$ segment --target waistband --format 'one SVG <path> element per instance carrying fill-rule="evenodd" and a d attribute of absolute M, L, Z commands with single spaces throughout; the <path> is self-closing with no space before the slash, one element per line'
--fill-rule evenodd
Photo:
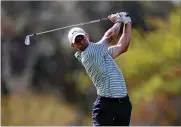
<path fill-rule="evenodd" d="M 98 95 L 98 98 L 103 101 L 104 101 L 104 100 L 117 102 L 122 103 L 125 101 L 129 101 L 129 97 L 128 94 L 124 97 L 120 98 L 116 98 L 104 97 Z"/>

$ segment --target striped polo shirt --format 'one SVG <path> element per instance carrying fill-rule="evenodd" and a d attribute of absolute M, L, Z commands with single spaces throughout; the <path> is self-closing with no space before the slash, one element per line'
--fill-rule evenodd
<path fill-rule="evenodd" d="M 111 56 L 112 52 L 113 52 L 112 48 L 108 48 L 108 45 L 102 40 L 98 41 L 100 42 L 94 43 L 90 42 L 87 48 L 83 51 L 78 51 L 75 53 L 75 57 L 80 61 L 85 68 L 88 75 L 91 79 L 96 88 L 98 96 L 99 95 L 100 96 L 114 98 L 118 98 L 123 97 L 127 95 L 127 90 L 125 81 L 123 75 L 121 71 L 117 65 L 114 60 Z"/>

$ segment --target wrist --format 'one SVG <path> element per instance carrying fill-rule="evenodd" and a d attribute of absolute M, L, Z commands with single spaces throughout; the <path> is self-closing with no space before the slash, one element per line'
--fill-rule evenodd
<path fill-rule="evenodd" d="M 122 22 L 118 20 L 114 22 L 116 23 L 114 24 L 120 24 L 120 26 Z"/>

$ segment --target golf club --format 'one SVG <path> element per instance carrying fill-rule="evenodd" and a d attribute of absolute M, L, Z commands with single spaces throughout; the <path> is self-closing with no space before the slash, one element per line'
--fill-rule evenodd
<path fill-rule="evenodd" d="M 30 45 L 30 37 L 31 37 L 43 34 L 48 33 L 55 31 L 64 29 L 77 26 L 81 26 L 94 23 L 101 22 L 109 19 L 107 18 L 103 18 L 95 20 L 94 20 L 87 22 L 76 24 L 67 26 L 54 29 L 42 32 L 31 34 L 26 36 L 25 40 L 25 44 L 28 45 Z"/>

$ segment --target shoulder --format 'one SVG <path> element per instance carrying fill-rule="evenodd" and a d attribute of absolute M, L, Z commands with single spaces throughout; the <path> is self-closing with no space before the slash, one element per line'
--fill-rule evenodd
<path fill-rule="evenodd" d="M 103 48 L 107 49 L 109 46 L 108 42 L 108 38 L 107 37 L 103 37 L 102 39 L 101 37 L 101 41 L 100 39 L 96 44 Z"/>
<path fill-rule="evenodd" d="M 105 45 L 109 45 L 109 43 L 114 39 L 112 37 L 104 36 L 103 36 L 99 42 L 100 43 L 104 43 Z"/>

